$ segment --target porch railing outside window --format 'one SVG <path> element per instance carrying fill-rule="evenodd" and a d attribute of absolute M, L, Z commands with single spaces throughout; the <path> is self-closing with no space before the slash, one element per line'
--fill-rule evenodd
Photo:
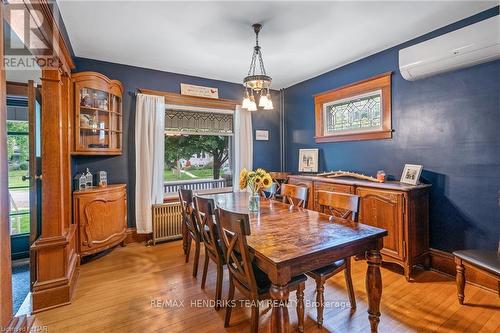
<path fill-rule="evenodd" d="M 212 189 L 216 189 L 223 188 L 231 186 L 230 182 L 225 179 L 216 179 L 218 180 L 210 179 L 203 179 L 199 180 L 175 181 L 164 182 L 164 193 L 167 195 L 173 195 L 177 193 L 178 189 L 183 188 L 181 189 L 199 190 Z"/>

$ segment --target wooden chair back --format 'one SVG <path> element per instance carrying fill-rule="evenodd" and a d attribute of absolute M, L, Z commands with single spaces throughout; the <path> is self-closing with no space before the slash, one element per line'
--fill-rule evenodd
<path fill-rule="evenodd" d="M 225 249 L 226 261 L 227 266 L 234 283 L 240 290 L 247 294 L 256 298 L 258 295 L 258 290 L 252 263 L 253 259 L 248 248 L 246 236 L 250 235 L 250 226 L 248 214 L 242 214 L 233 212 L 218 208 L 217 211 L 217 220 L 220 236 L 224 244 Z"/>
<path fill-rule="evenodd" d="M 179 198 L 181 205 L 182 222 L 185 224 L 188 231 L 196 240 L 200 241 L 201 239 L 199 230 L 197 226 L 195 212 L 193 204 L 193 194 L 192 190 L 184 189 L 178 189 Z"/>
<path fill-rule="evenodd" d="M 306 187 L 289 184 L 282 184 L 281 189 L 281 194 L 283 197 L 283 203 L 287 203 L 296 206 L 304 208 L 307 206 L 308 188 Z"/>
<path fill-rule="evenodd" d="M 320 208 L 320 212 L 331 215 L 336 216 L 340 216 L 346 219 L 351 215 L 351 220 L 358 222 L 359 210 L 359 196 L 345 193 L 334 192 L 319 190 L 321 191 L 317 191 L 317 201 Z"/>
<path fill-rule="evenodd" d="M 204 242 L 206 249 L 212 253 L 218 259 L 222 259 L 222 250 L 219 244 L 219 233 L 217 227 L 217 225 L 214 220 L 215 208 L 215 203 L 213 199 L 206 198 L 195 196 L 194 201 L 194 205 L 196 213 L 196 218 L 200 232 L 203 243 Z"/>

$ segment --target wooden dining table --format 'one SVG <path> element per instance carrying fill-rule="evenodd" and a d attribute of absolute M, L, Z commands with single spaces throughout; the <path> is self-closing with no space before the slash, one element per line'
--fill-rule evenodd
<path fill-rule="evenodd" d="M 339 218 L 275 201 L 261 198 L 261 205 L 259 213 L 252 213 L 248 212 L 248 193 L 244 192 L 207 195 L 202 196 L 214 199 L 217 207 L 236 212 L 243 213 L 249 213 L 250 218 L 251 235 L 246 238 L 256 264 L 267 274 L 272 283 L 270 293 L 272 299 L 271 332 L 289 332 L 289 316 L 286 304 L 289 297 L 288 282 L 295 276 L 327 265 L 340 259 L 364 253 L 368 264 L 366 276 L 366 290 L 368 298 L 368 316 L 372 332 L 377 332 L 378 324 L 380 320 L 380 304 L 382 292 L 382 284 L 380 271 L 382 240 L 387 234 L 386 230 Z"/>

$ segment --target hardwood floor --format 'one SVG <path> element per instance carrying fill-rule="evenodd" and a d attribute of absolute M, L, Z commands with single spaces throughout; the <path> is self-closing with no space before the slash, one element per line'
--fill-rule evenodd
<path fill-rule="evenodd" d="M 218 312 L 209 307 L 197 307 L 195 301 L 208 301 L 214 299 L 215 287 L 215 265 L 210 263 L 205 291 L 200 288 L 201 273 L 197 279 L 192 277 L 192 262 L 185 264 L 180 240 L 151 247 L 136 243 L 123 248 L 117 247 L 109 254 L 82 265 L 79 279 L 72 304 L 37 314 L 34 326 L 39 330 L 50 332 L 170 332 L 247 332 L 250 326 L 250 309 L 237 307 L 233 311 L 230 328 L 224 330 L 224 308 Z M 407 283 L 403 275 L 382 268 L 383 289 L 379 332 L 500 332 L 500 298 L 495 294 L 467 284 L 465 299 L 466 304 L 462 306 L 457 302 L 455 281 L 448 277 L 434 272 L 427 271 L 416 274 L 416 283 Z M 313 305 L 306 303 L 305 332 L 369 332 L 365 286 L 366 262 L 353 262 L 352 275 L 358 308 L 354 313 L 350 312 L 343 274 L 331 278 L 325 285 L 325 299 L 333 303 L 325 308 L 323 329 L 317 329 L 315 324 L 316 312 Z M 271 311 L 261 309 L 260 332 L 268 332 Z M 314 302 L 315 283 L 310 279 L 306 283 L 305 302 Z M 223 299 L 227 296 L 228 281 L 227 270 L 224 270 Z M 291 324 L 296 328 L 297 321 L 295 310 L 290 309 Z M 293 292 L 290 299 L 296 299 Z M 236 291 L 236 298 L 241 296 Z"/>

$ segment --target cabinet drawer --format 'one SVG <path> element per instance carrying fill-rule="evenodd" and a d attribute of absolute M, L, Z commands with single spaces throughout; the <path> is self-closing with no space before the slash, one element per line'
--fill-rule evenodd
<path fill-rule="evenodd" d="M 388 234 L 383 241 L 384 247 L 381 252 L 386 255 L 396 258 L 401 259 L 405 258 L 404 233 L 404 193 L 390 191 L 367 188 L 357 188 L 356 193 L 360 198 L 360 207 L 359 222 L 381 228 L 387 230 Z"/>
<path fill-rule="evenodd" d="M 321 190 L 328 191 L 345 193 L 349 193 L 349 194 L 353 193 L 353 187 L 349 185 L 337 184 L 333 183 L 319 182 L 314 182 L 315 190 Z"/>

